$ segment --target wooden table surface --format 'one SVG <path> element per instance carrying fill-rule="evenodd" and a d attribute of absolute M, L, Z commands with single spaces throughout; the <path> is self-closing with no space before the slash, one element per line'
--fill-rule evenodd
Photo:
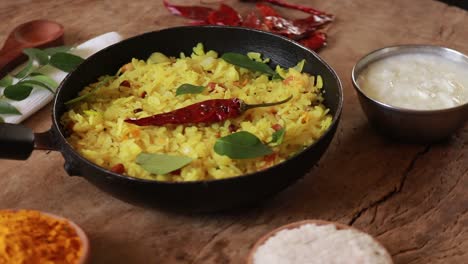
<path fill-rule="evenodd" d="M 63 159 L 60 153 L 36 151 L 27 161 L 0 161 L 0 207 L 38 209 L 71 218 L 83 227 L 90 237 L 92 248 L 92 263 L 243 263 L 250 248 L 261 235 L 281 225 L 295 221 L 312 218 L 336 221 L 359 228 L 376 237 L 390 252 L 396 263 L 468 263 L 468 123 L 443 143 L 420 145 L 401 144 L 381 137 L 368 124 L 350 82 L 351 68 L 361 56 L 375 49 L 390 45 L 416 43 L 444 45 L 468 54 L 468 12 L 433 0 L 403 0 L 385 1 L 363 0 L 291 1 L 308 4 L 336 15 L 337 19 L 329 31 L 329 46 L 319 53 L 338 73 L 344 85 L 345 101 L 341 123 L 330 147 L 316 167 L 301 180 L 265 203 L 246 209 L 214 214 L 185 214 L 141 208 L 123 202 L 102 192 L 80 177 L 70 177 L 63 171 Z M 185 24 L 188 20 L 168 14 L 160 1 L 148 0 L 114 1 L 70 0 L 0 1 L 0 41 L 3 42 L 10 30 L 19 24 L 34 19 L 45 18 L 62 23 L 65 27 L 65 40 L 67 44 L 78 43 L 108 31 L 117 31 L 126 37 L 158 29 Z M 38 132 L 47 130 L 51 124 L 49 105 L 23 123 Z M 253 4 L 234 1 L 225 1 L 243 13 L 252 8 Z M 282 10 L 288 17 L 299 17 L 300 13 Z"/>

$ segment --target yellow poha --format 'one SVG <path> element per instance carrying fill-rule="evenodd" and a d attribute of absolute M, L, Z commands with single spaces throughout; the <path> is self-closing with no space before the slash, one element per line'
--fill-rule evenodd
<path fill-rule="evenodd" d="M 321 77 L 302 73 L 303 61 L 293 68 L 283 69 L 277 66 L 276 71 L 282 78 L 270 79 L 267 75 L 252 71 L 227 63 L 214 51 L 205 52 L 202 44 L 197 44 L 190 57 L 181 53 L 179 58 L 168 57 L 161 53 L 154 53 L 147 61 L 135 59 L 121 68 L 115 77 L 101 77 L 98 82 L 90 85 L 80 92 L 80 96 L 91 95 L 71 105 L 70 109 L 61 118 L 62 125 L 69 131 L 68 141 L 83 156 L 98 165 L 116 172 L 139 178 L 166 181 L 194 181 L 227 178 L 258 171 L 282 162 L 311 144 L 321 137 L 333 120 L 328 110 L 322 103 L 323 99 L 320 92 L 323 85 Z M 123 121 L 128 118 L 140 118 L 167 112 L 210 99 L 220 99 L 239 98 L 250 104 L 279 101 L 292 95 L 292 99 L 286 103 L 271 107 L 251 109 L 236 118 L 213 124 L 168 125 L 164 126 L 137 126 Z M 212 149 L 217 139 L 243 130 L 253 134 L 266 144 L 272 141 L 273 132 L 283 127 L 285 132 L 282 144 L 270 146 L 274 152 L 268 156 L 246 159 L 232 159 L 226 156 L 219 155 Z M 189 164 L 174 172 L 161 175 L 152 174 L 136 163 L 136 158 L 142 153 L 156 153 L 189 157 L 193 160 Z M 176 90 L 182 83 L 206 87 L 201 93 L 193 94 L 176 95 Z M 250 58 L 257 61 L 262 61 L 259 53 L 248 53 Z"/>

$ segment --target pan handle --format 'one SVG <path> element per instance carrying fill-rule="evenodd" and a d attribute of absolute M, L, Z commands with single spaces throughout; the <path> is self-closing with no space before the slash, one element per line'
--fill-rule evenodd
<path fill-rule="evenodd" d="M 0 126 L 0 159 L 26 160 L 31 154 L 34 149 L 45 150 L 58 150 L 58 147 L 53 143 L 51 130 L 41 133 L 33 133 L 32 129 L 31 129 L 22 125 L 3 123 Z"/>

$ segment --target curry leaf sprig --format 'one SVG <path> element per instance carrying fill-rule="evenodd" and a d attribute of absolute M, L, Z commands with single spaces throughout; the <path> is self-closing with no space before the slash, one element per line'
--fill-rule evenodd
<path fill-rule="evenodd" d="M 256 61 L 251 59 L 247 56 L 242 54 L 229 52 L 230 53 L 224 53 L 221 57 L 222 59 L 231 64 L 247 69 L 254 71 L 255 71 L 266 74 L 270 76 L 274 79 L 282 79 L 282 78 L 277 72 L 272 69 L 266 64 L 262 62 Z"/>
<path fill-rule="evenodd" d="M 272 140 L 267 144 L 271 144 L 276 146 L 281 144 L 283 142 L 284 136 L 286 131 L 285 128 L 280 128 L 279 130 L 275 131 L 272 135 Z"/>
<path fill-rule="evenodd" d="M 186 94 L 197 94 L 202 92 L 206 89 L 205 88 L 204 86 L 198 86 L 186 83 L 184 83 L 177 88 L 176 92 L 176 96 Z"/>
<path fill-rule="evenodd" d="M 45 89 L 53 93 L 59 84 L 48 76 L 40 72 L 44 66 L 49 65 L 65 72 L 69 72 L 75 69 L 83 60 L 81 57 L 68 53 L 71 47 L 67 46 L 61 46 L 59 47 L 48 48 L 43 50 L 34 48 L 28 48 L 23 50 L 23 53 L 28 56 L 28 60 L 25 66 L 18 73 L 13 76 L 9 74 L 0 80 L 0 87 L 3 87 L 3 93 L 0 97 L 0 114 L 22 115 L 13 105 L 8 102 L 5 98 L 16 101 L 20 101 L 29 97 L 34 87 Z M 19 80 L 15 83 L 15 78 Z M 37 61 L 37 65 L 33 63 Z"/>
<path fill-rule="evenodd" d="M 272 154 L 273 150 L 269 146 L 265 144 L 257 137 L 253 134 L 249 132 L 245 131 L 240 131 L 218 139 L 214 146 L 214 150 L 217 154 L 221 155 L 225 155 L 233 159 L 243 159 L 254 158 Z"/>
<path fill-rule="evenodd" d="M 181 168 L 189 164 L 192 160 L 191 158 L 184 156 L 179 156 L 162 154 L 152 153 L 140 153 L 136 159 L 136 163 L 138 164 L 146 170 L 151 173 L 159 175 L 163 175 Z"/>
<path fill-rule="evenodd" d="M 116 76 L 106 76 L 101 80 L 98 82 L 94 89 L 87 93 L 72 99 L 65 102 L 64 104 L 66 105 L 70 105 L 83 100 L 95 94 L 99 89 L 105 85 L 108 85 L 109 83 L 117 78 L 118 74 L 114 75 Z"/>
<path fill-rule="evenodd" d="M 272 140 L 266 144 L 261 141 L 258 137 L 251 133 L 246 131 L 241 131 L 219 138 L 214 145 L 214 150 L 217 154 L 226 156 L 232 159 L 247 159 L 260 157 L 272 154 L 273 150 L 269 145 L 277 146 L 281 144 L 286 130 L 282 128 L 272 133 Z M 158 175 L 163 175 L 181 169 L 193 161 L 191 157 L 170 155 L 155 153 L 140 153 L 135 160 L 137 164 L 150 173 Z"/>

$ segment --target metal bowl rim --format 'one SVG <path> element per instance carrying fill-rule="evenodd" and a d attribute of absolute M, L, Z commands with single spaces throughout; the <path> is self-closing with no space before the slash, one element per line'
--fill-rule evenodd
<path fill-rule="evenodd" d="M 425 115 L 429 115 L 453 112 L 468 107 L 468 102 L 453 107 L 436 109 L 430 109 L 426 110 L 422 109 L 413 109 L 395 106 L 382 102 L 369 96 L 361 89 L 356 80 L 356 67 L 366 59 L 373 56 L 378 57 L 374 60 L 372 60 L 361 66 L 362 69 L 376 61 L 386 57 L 382 55 L 394 53 L 399 50 L 404 52 L 394 54 L 396 55 L 406 53 L 412 53 L 403 51 L 408 50 L 418 49 L 425 50 L 437 50 L 447 52 L 459 56 L 467 61 L 467 67 L 468 65 L 468 56 L 461 52 L 447 47 L 437 45 L 417 44 L 404 44 L 400 45 L 389 46 L 377 49 L 370 52 L 361 57 L 353 67 L 351 74 L 352 83 L 356 91 L 369 100 L 383 108 L 393 111 L 408 114 Z"/>

